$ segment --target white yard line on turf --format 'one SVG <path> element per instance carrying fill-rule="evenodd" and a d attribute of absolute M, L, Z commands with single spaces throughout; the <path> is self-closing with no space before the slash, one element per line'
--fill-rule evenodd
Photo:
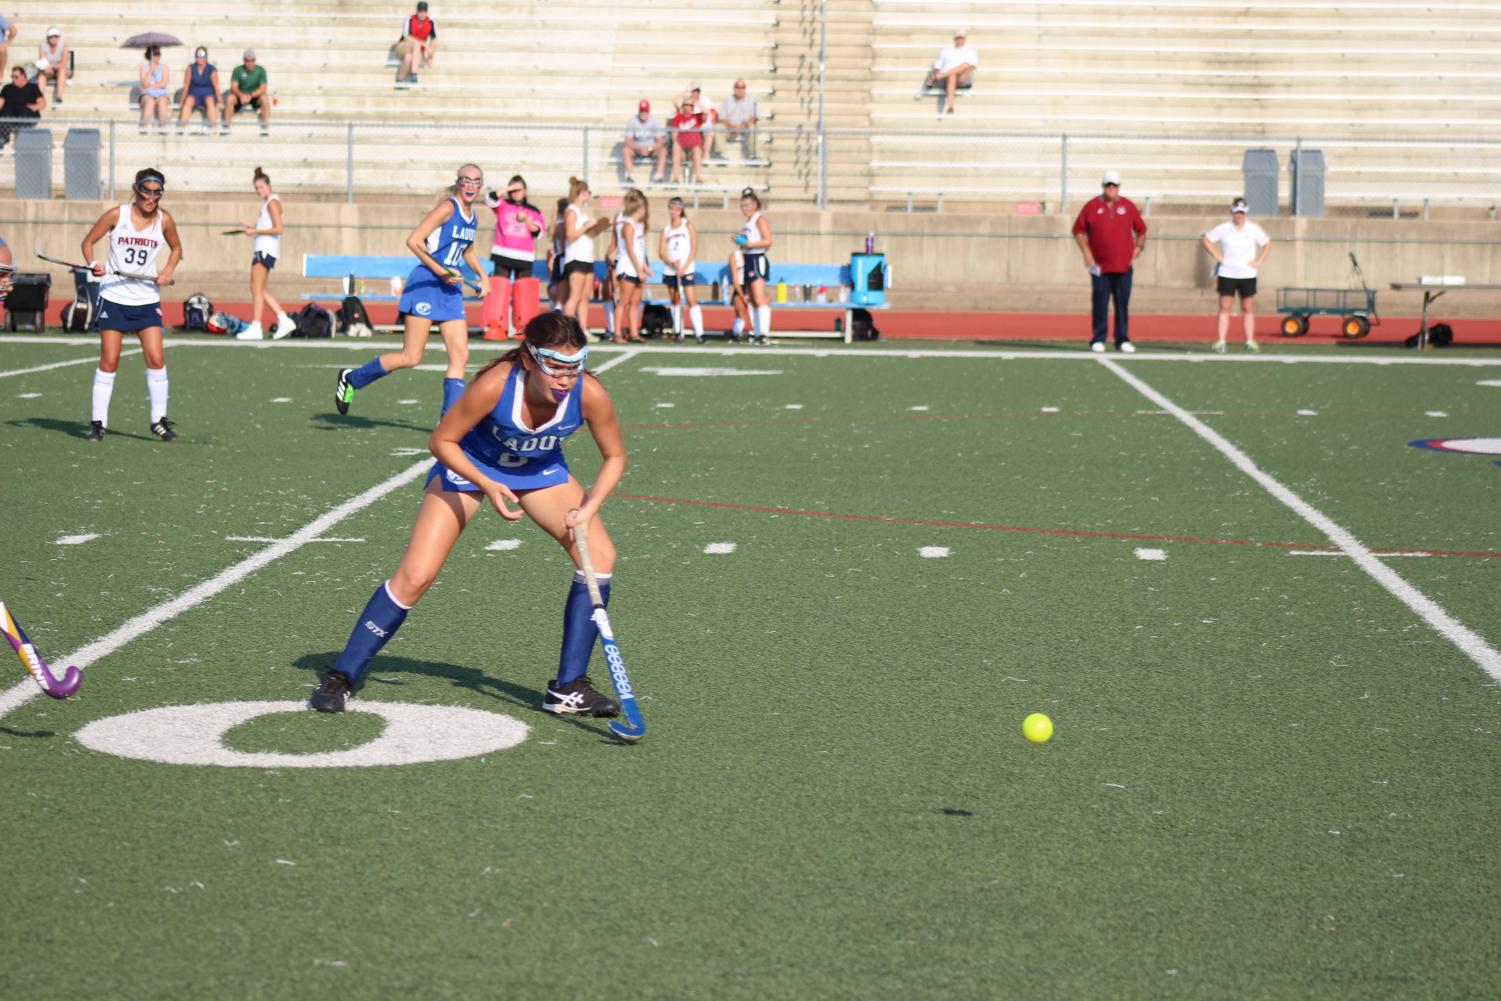
<path fill-rule="evenodd" d="M 23 375 L 66 367 L 87 364 L 97 364 L 99 360 L 97 354 L 81 358 L 77 358 L 23 369 L 0 371 L 0 378 Z M 121 358 L 142 353 L 140 348 L 121 351 Z"/>
<path fill-rule="evenodd" d="M 71 653 L 49 660 L 60 671 L 69 665 L 84 669 L 166 622 L 194 608 L 260 569 L 310 543 L 314 542 L 335 525 L 423 475 L 431 468 L 432 459 L 428 457 L 334 508 L 300 528 L 290 536 L 231 566 L 173 599 L 147 611 L 102 637 Z M 28 679 L 0 693 L 0 718 L 42 693 L 34 683 Z"/>
<path fill-rule="evenodd" d="M 1495 680 L 1501 681 L 1501 654 L 1482 637 L 1458 621 L 1444 609 L 1398 575 L 1349 532 L 1256 465 L 1246 454 L 1218 433 L 1113 360 L 1097 359 L 1099 363 L 1183 423 L 1286 506 L 1319 531 L 1385 589 L 1456 646 Z"/>

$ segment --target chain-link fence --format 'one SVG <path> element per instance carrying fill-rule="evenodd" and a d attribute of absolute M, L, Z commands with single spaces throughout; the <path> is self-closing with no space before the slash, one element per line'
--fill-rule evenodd
<path fill-rule="evenodd" d="M 759 128 L 747 139 L 711 132 L 699 147 L 699 161 L 665 132 L 660 152 L 627 156 L 624 121 L 593 126 L 274 120 L 267 134 L 246 114 L 227 132 L 198 118 L 183 129 L 116 120 L 0 121 L 3 133 L 25 124 L 56 133 L 98 129 L 97 171 L 103 197 L 118 198 L 141 166 L 160 167 L 178 193 L 231 191 L 248 188 L 253 167 L 264 167 L 282 191 L 308 191 L 346 200 L 442 188 L 464 161 L 481 164 L 495 188 L 513 173 L 523 175 L 534 192 L 563 192 L 570 177 L 587 178 L 602 193 L 634 181 L 654 194 L 680 194 L 695 205 L 728 205 L 745 186 L 768 192 L 780 203 L 844 207 L 871 206 L 927 211 L 988 206 L 1014 213 L 1070 213 L 1097 192 L 1104 170 L 1122 174 L 1122 192 L 1149 212 L 1218 210 L 1237 194 L 1251 198 L 1257 215 L 1372 217 L 1495 216 L 1501 197 L 1501 140 L 1478 136 L 1428 140 L 1327 136 L 1185 136 L 1039 133 L 938 129 L 916 131 Z M 36 186 L 20 175 L 39 161 L 35 156 L 0 159 L 0 182 L 36 198 Z M 53 177 L 62 178 L 70 144 L 60 135 L 47 153 Z"/>

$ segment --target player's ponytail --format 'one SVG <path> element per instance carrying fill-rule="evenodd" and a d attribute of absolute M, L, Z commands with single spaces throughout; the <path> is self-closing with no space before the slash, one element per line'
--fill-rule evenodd
<path fill-rule="evenodd" d="M 569 179 L 569 189 L 568 202 L 571 204 L 576 204 L 581 193 L 589 191 L 589 187 L 586 181 L 572 176 Z"/>

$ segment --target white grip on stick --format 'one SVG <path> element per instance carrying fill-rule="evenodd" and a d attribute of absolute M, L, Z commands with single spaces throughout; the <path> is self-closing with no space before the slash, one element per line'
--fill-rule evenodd
<path fill-rule="evenodd" d="M 579 556 L 580 562 L 591 601 L 595 607 L 603 607 L 604 604 L 592 563 L 587 541 L 587 527 L 586 523 L 581 523 L 573 529 Z"/>

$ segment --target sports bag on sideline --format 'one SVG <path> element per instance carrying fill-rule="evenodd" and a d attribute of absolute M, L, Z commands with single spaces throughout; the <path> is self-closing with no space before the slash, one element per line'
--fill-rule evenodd
<path fill-rule="evenodd" d="M 214 310 L 210 301 L 202 292 L 195 292 L 184 301 L 184 315 L 183 330 L 205 332 L 209 330 L 208 321 Z"/>
<path fill-rule="evenodd" d="M 334 319 L 329 310 L 315 303 L 307 303 L 293 318 L 297 328 L 294 336 L 302 338 L 332 338 L 334 331 Z"/>
<path fill-rule="evenodd" d="M 88 331 L 98 310 L 100 282 L 88 272 L 75 271 L 73 275 L 75 284 L 75 300 L 64 306 L 61 315 L 61 325 L 64 331 L 78 333 Z"/>
<path fill-rule="evenodd" d="M 342 335 L 353 337 L 368 337 L 372 335 L 373 329 L 367 312 L 360 299 L 352 294 L 343 299 L 337 314 L 337 332 Z"/>

